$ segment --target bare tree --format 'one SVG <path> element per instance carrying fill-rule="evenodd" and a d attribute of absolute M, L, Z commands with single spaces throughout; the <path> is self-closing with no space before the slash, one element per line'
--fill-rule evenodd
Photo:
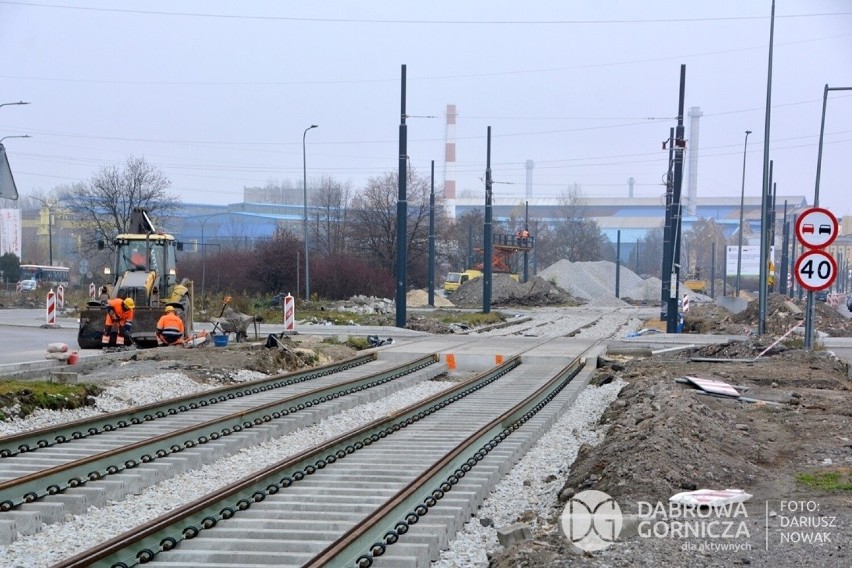
<path fill-rule="evenodd" d="M 71 189 L 67 201 L 68 209 L 73 212 L 86 236 L 82 241 L 82 247 L 86 250 L 93 250 L 98 240 L 104 240 L 109 248 L 114 235 L 130 231 L 131 214 L 134 208 L 144 208 L 155 223 L 158 216 L 167 216 L 175 210 L 180 202 L 179 198 L 167 192 L 172 183 L 160 170 L 146 162 L 144 158 L 137 158 L 130 156 L 122 169 L 116 166 L 105 166 L 87 182 L 75 184 Z"/>
<path fill-rule="evenodd" d="M 252 239 L 250 235 L 253 224 L 245 218 L 234 215 L 230 215 L 224 222 L 227 239 L 230 243 L 230 248 L 234 250 L 250 249 L 252 245 Z"/>
<path fill-rule="evenodd" d="M 643 275 L 649 275 L 660 277 L 662 270 L 663 246 L 664 236 L 662 227 L 649 230 L 644 237 L 638 240 L 631 254 L 628 266 L 638 274 Z"/>
<path fill-rule="evenodd" d="M 726 242 L 723 230 L 713 219 L 705 218 L 699 218 L 688 231 L 684 231 L 681 254 L 682 266 L 681 272 L 685 275 L 695 276 L 697 279 L 710 277 L 712 266 L 721 266 L 724 258 Z M 715 248 L 716 258 L 713 258 L 713 243 L 717 244 Z"/>
<path fill-rule="evenodd" d="M 445 257 L 451 271 L 460 271 L 470 268 L 481 259 L 476 259 L 474 249 L 481 249 L 483 245 L 484 215 L 482 210 L 476 209 L 457 218 L 448 228 L 446 235 Z"/>
<path fill-rule="evenodd" d="M 398 176 L 395 172 L 380 177 L 371 178 L 364 189 L 354 197 L 349 217 L 351 219 L 349 237 L 353 250 L 371 259 L 372 263 L 394 274 L 396 270 L 396 250 L 398 241 L 396 232 L 397 214 Z M 407 274 L 409 282 L 419 287 L 426 285 L 428 272 L 428 242 L 431 181 L 427 178 L 420 177 L 411 169 L 407 183 Z M 442 200 L 438 193 L 435 206 L 436 224 L 436 234 L 443 234 L 445 222 Z"/>
<path fill-rule="evenodd" d="M 309 228 L 312 234 L 311 246 L 322 255 L 336 256 L 344 253 L 346 249 L 346 228 L 351 198 L 351 182 L 341 183 L 329 177 L 323 177 L 318 189 L 311 200 L 315 213 Z"/>
<path fill-rule="evenodd" d="M 564 258 L 573 262 L 578 261 L 591 261 L 600 260 L 611 255 L 611 251 L 605 250 L 609 245 L 609 241 L 592 218 L 586 216 L 586 207 L 585 198 L 579 185 L 574 184 L 559 195 L 560 210 L 562 217 L 554 226 L 556 236 L 555 251 L 559 259 Z"/>

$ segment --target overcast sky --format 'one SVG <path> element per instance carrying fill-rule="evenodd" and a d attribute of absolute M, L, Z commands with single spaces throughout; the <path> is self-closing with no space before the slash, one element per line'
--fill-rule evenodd
<path fill-rule="evenodd" d="M 445 105 L 457 104 L 457 187 L 483 196 L 487 126 L 492 126 L 492 165 L 495 195 L 525 197 L 525 160 L 534 160 L 533 197 L 555 197 L 570 184 L 579 184 L 586 196 L 627 196 L 627 178 L 635 178 L 635 196 L 660 197 L 668 157 L 660 145 L 676 122 L 680 65 L 686 65 L 686 108 L 701 107 L 698 196 L 740 196 L 745 130 L 753 130 L 748 140 L 745 195 L 761 194 L 771 0 L 520 1 L 268 1 L 0 0 L 0 103 L 27 100 L 31 105 L 0 107 L 0 137 L 28 134 L 33 138 L 4 141 L 20 194 L 47 193 L 59 185 L 87 180 L 105 164 L 123 164 L 129 155 L 142 156 L 170 177 L 173 191 L 186 202 L 224 204 L 242 201 L 242 188 L 284 180 L 302 186 L 302 132 L 312 124 L 320 125 L 307 135 L 307 177 L 331 176 L 359 188 L 369 179 L 398 169 L 401 65 L 407 65 L 408 152 L 413 167 L 426 177 L 434 159 L 438 186 L 444 179 Z M 803 195 L 813 203 L 823 87 L 852 87 L 852 3 L 848 0 L 776 0 L 770 150 L 779 195 Z M 819 204 L 841 215 L 852 211 L 852 90 L 829 93 Z"/>

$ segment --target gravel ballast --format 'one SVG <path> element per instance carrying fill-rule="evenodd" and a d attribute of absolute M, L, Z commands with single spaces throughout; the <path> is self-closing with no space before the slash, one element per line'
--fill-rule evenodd
<path fill-rule="evenodd" d="M 3 566 L 18 568 L 39 568 L 49 566 L 117 535 L 127 529 L 130 521 L 140 524 L 213 491 L 226 484 L 311 447 L 321 442 L 349 431 L 454 386 L 455 382 L 441 381 L 426 381 L 397 392 L 375 402 L 361 405 L 324 420 L 320 423 L 275 440 L 242 450 L 237 454 L 150 487 L 140 494 L 100 509 L 92 507 L 87 514 L 70 516 L 63 524 L 46 526 L 40 534 L 22 537 L 10 545 L 0 548 L 0 556 Z M 153 378 L 146 381 L 144 388 L 157 391 Z"/>

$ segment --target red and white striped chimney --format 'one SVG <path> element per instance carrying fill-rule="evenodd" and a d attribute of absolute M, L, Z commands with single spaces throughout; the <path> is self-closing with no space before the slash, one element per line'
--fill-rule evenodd
<path fill-rule="evenodd" d="M 454 219 L 455 215 L 456 183 L 455 177 L 456 157 L 456 122 L 457 112 L 456 105 L 452 104 L 448 104 L 446 108 L 446 125 L 445 148 L 444 183 L 443 182 L 445 203 L 450 216 Z"/>

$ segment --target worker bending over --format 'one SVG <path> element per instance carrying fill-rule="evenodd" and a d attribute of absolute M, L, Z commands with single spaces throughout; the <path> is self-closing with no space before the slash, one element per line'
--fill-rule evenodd
<path fill-rule="evenodd" d="M 107 314 L 105 320 L 105 325 L 104 334 L 102 340 L 104 347 L 112 348 L 117 346 L 118 333 L 121 333 L 123 345 L 128 346 L 133 344 L 131 333 L 135 304 L 132 298 L 120 299 L 122 298 L 115 298 L 107 301 Z"/>
<path fill-rule="evenodd" d="M 184 324 L 181 318 L 177 315 L 174 307 L 170 305 L 165 307 L 165 313 L 159 320 L 157 326 L 156 335 L 158 342 L 158 346 L 176 345 L 181 344 L 184 336 Z"/>

